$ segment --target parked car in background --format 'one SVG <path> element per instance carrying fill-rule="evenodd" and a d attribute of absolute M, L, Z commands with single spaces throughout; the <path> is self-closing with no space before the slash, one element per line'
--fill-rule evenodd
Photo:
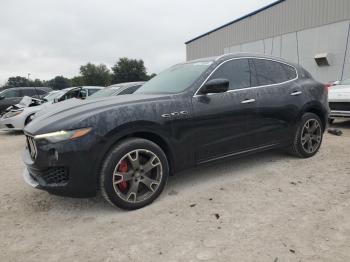
<path fill-rule="evenodd" d="M 329 106 L 331 111 L 330 114 L 329 122 L 332 123 L 337 118 L 350 118 L 350 78 L 344 80 L 339 82 L 338 81 L 336 85 L 331 86 L 329 89 Z"/>
<path fill-rule="evenodd" d="M 109 203 L 125 209 L 137 209 L 149 204 L 157 198 L 162 191 L 170 174 L 201 164 L 276 148 L 287 148 L 296 156 L 302 158 L 313 157 L 320 148 L 328 117 L 328 110 L 327 90 L 324 85 L 314 80 L 310 74 L 300 66 L 278 58 L 245 53 L 224 55 L 217 58 L 207 58 L 176 65 L 156 76 L 142 86 L 132 95 L 81 101 L 75 103 L 68 101 L 48 113 L 37 118 L 25 128 L 27 144 L 23 159 L 26 166 L 24 178 L 31 186 L 46 190 L 51 193 L 69 196 L 92 196 L 99 190 Z"/>
<path fill-rule="evenodd" d="M 26 125 L 31 122 L 37 112 L 49 110 L 50 107 L 54 107 L 56 103 L 64 101 L 73 98 L 85 99 L 87 97 L 103 89 L 103 87 L 84 86 L 80 87 L 67 88 L 62 90 L 49 92 L 49 94 L 42 99 L 37 99 L 28 97 L 24 97 L 19 104 L 9 107 L 2 116 L 0 114 L 0 128 L 11 130 L 23 130 Z"/>
<path fill-rule="evenodd" d="M 80 87 L 75 87 L 67 88 L 62 90 L 64 93 L 53 101 L 60 102 L 69 99 L 73 98 L 84 99 L 105 88 L 106 87 L 94 86 L 78 86 Z"/>
<path fill-rule="evenodd" d="M 121 95 L 132 94 L 144 84 L 146 82 L 129 82 L 125 83 L 115 84 L 107 87 L 95 93 L 88 98 L 91 99 L 106 97 Z"/>
<path fill-rule="evenodd" d="M 18 104 L 24 96 L 34 97 L 39 99 L 43 97 L 53 90 L 47 87 L 19 87 L 17 88 L 12 88 L 6 89 L 0 92 L 0 114 L 1 116 L 2 112 L 12 105 Z"/>

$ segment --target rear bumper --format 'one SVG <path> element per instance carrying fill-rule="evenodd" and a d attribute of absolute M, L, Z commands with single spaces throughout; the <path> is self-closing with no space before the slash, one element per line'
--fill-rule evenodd
<path fill-rule="evenodd" d="M 8 130 L 23 130 L 24 128 L 24 121 L 21 115 L 17 116 L 16 116 L 9 118 L 1 118 L 0 121 L 0 128 Z"/>
<path fill-rule="evenodd" d="M 345 111 L 335 110 L 331 110 L 329 117 L 332 118 L 350 118 L 350 111 Z"/>

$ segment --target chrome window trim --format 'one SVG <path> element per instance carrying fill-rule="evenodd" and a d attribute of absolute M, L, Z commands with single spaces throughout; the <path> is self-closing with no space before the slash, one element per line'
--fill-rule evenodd
<path fill-rule="evenodd" d="M 216 71 L 219 68 L 224 64 L 230 61 L 244 59 L 255 59 L 271 61 L 279 63 L 284 64 L 291 67 L 295 70 L 296 76 L 295 78 L 290 80 L 274 84 L 257 86 L 250 87 L 237 89 L 231 90 L 226 91 L 225 93 L 229 93 L 239 91 L 253 89 L 274 86 L 284 84 L 295 81 L 299 78 L 298 71 L 294 66 L 282 61 L 279 61 L 274 59 L 258 57 L 240 57 L 236 58 L 232 58 L 222 62 L 215 68 L 203 82 L 197 90 L 193 96 L 193 97 L 197 97 L 211 95 L 215 95 L 213 94 L 198 94 L 199 91 L 204 85 L 208 80 Z"/>

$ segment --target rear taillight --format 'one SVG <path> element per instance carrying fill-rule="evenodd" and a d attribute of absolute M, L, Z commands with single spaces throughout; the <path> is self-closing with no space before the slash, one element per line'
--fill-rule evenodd
<path fill-rule="evenodd" d="M 328 92 L 332 86 L 332 84 L 328 83 L 324 85 L 326 91 Z"/>

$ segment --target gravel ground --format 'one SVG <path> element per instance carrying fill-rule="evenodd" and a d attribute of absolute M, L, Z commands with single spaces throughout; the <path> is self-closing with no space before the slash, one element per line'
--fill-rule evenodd
<path fill-rule="evenodd" d="M 75 199 L 52 196 L 45 192 L 30 188 L 22 180 L 21 175 L 23 168 L 21 160 L 21 152 L 24 146 L 24 136 L 18 133 L 0 133 L 0 261 L 153 261 L 301 261 L 350 261 L 350 122 L 340 122 L 334 126 L 342 129 L 344 133 L 340 138 L 326 133 L 321 151 L 312 159 L 302 160 L 291 157 L 278 150 L 190 170 L 172 177 L 161 197 L 151 205 L 140 210 L 129 212 L 113 208 L 100 197 L 89 199 Z"/>

